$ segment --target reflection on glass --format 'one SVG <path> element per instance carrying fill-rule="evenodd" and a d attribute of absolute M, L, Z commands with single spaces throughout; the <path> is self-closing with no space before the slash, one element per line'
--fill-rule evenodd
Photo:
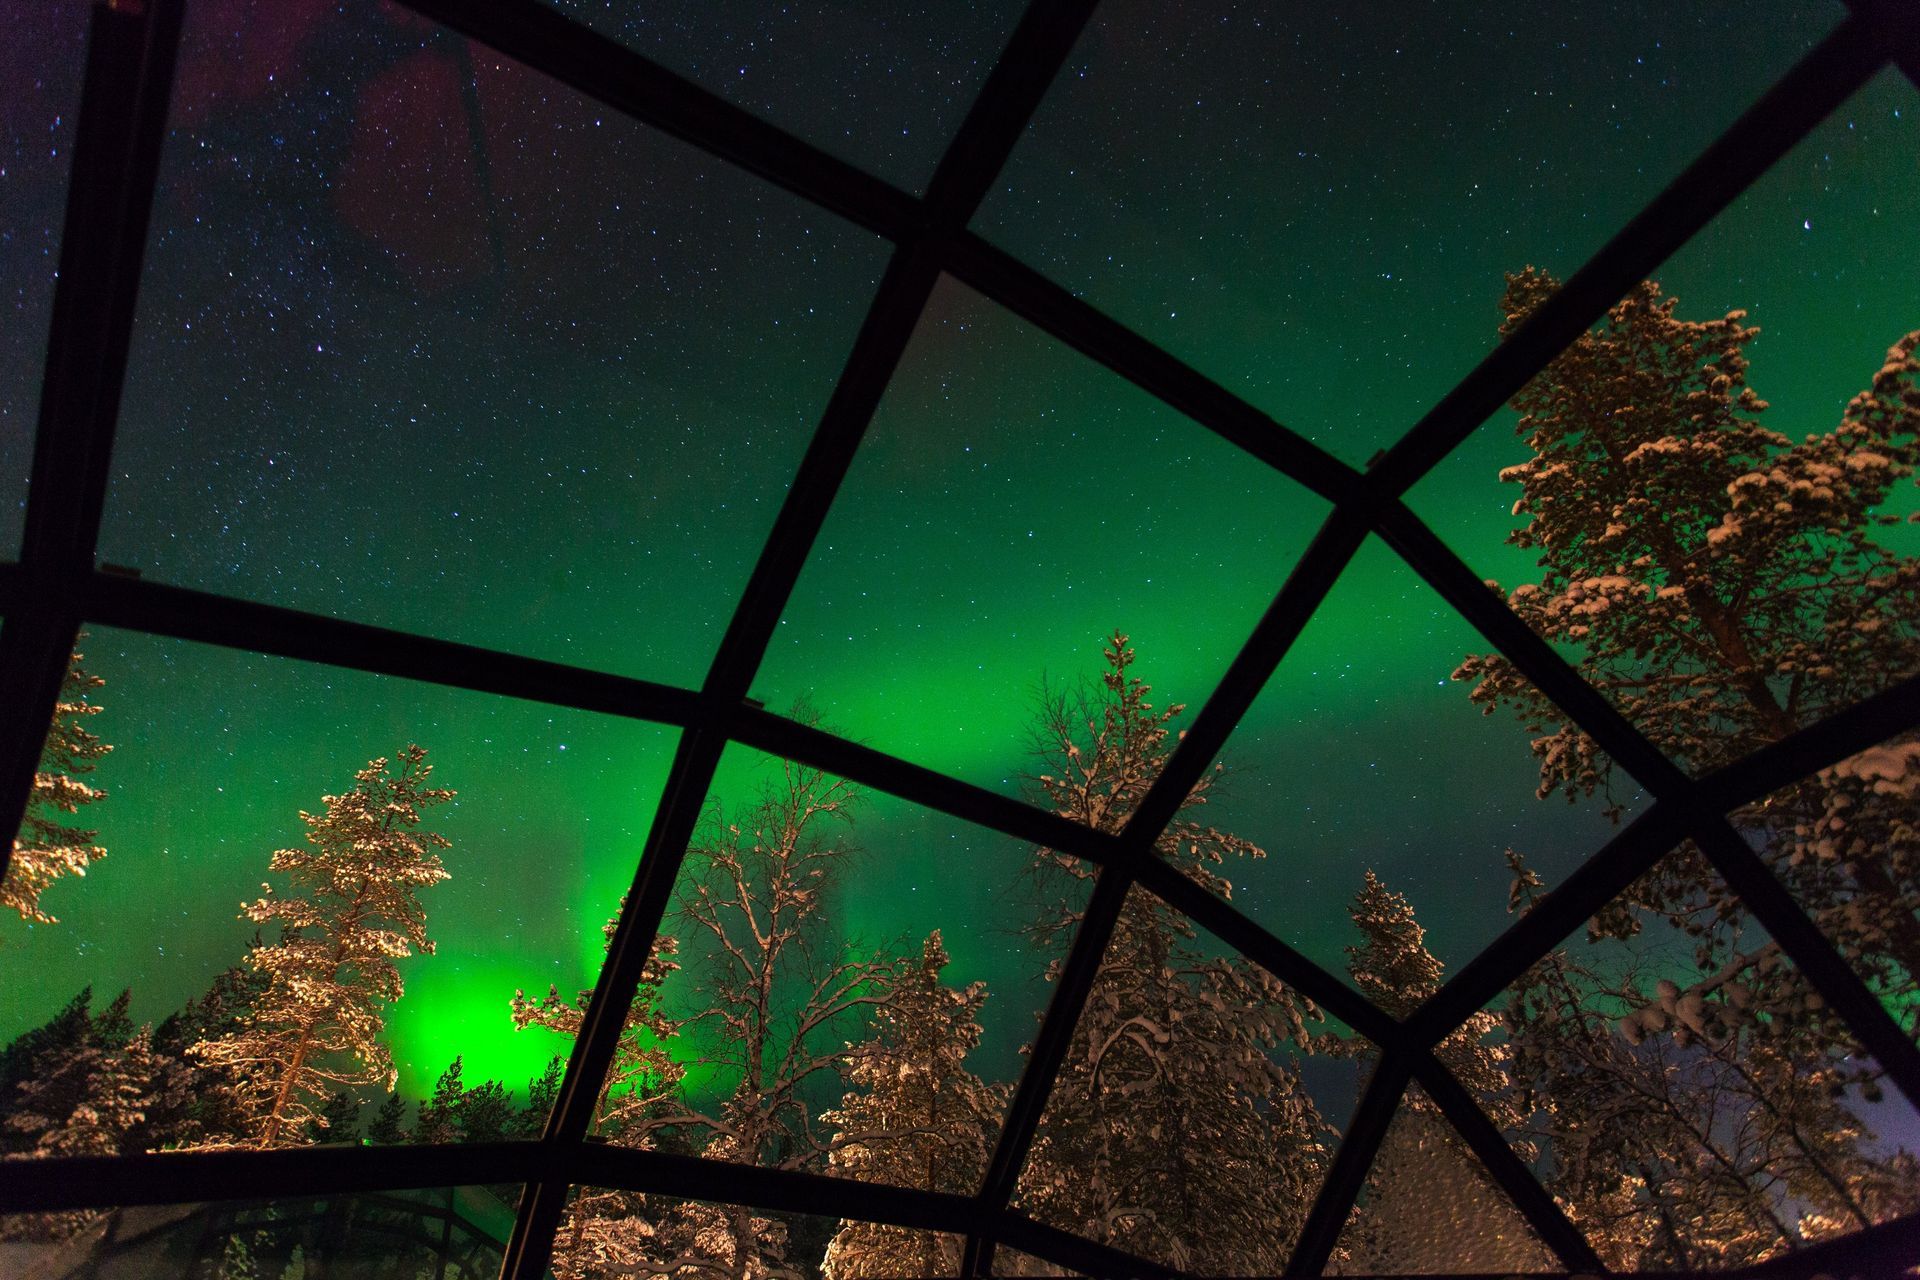
<path fill-rule="evenodd" d="M 0 42 L 0 295 L 7 300 L 6 324 L 0 328 L 0 559 L 17 556 L 42 380 L 42 370 L 62 233 L 72 148 L 83 71 L 90 5 L 83 0 L 45 0 L 6 6 L 7 38 Z"/>
<path fill-rule="evenodd" d="M 1498 1008 L 1517 1116 L 1494 1114 L 1610 1268 L 1670 1270 L 1732 1267 L 1760 1261 L 1920 1209 L 1920 1124 L 1912 1108 L 1884 1089 L 1882 1069 L 1690 846 L 1682 848 L 1523 976 Z M 1513 894 L 1517 909 L 1527 911 L 1545 886 L 1516 854 Z"/>
<path fill-rule="evenodd" d="M 1444 1116 L 1416 1085 L 1409 1090 L 1385 1135 L 1358 1200 L 1338 1240 L 1328 1271 L 1334 1275 L 1469 1274 L 1557 1271 L 1560 1265 Z M 1499 1046 L 1477 1045 L 1466 1055 L 1457 1045 L 1452 1057 L 1494 1058 Z"/>
<path fill-rule="evenodd" d="M 595 0 L 546 0 L 551 6 L 805 140 L 909 190 L 923 189 L 1023 10 L 1017 0 L 980 0 L 966 5 L 902 3 L 897 0 L 808 0 L 802 3 L 738 0 L 721 7 L 685 0 L 634 6 Z"/>
<path fill-rule="evenodd" d="M 1920 733 L 1911 731 L 1856 755 L 1734 813 L 1734 821 L 1836 949 L 1862 976 L 1910 1036 L 1920 1038 L 1920 899 Z"/>
<path fill-rule="evenodd" d="M 1360 922 L 1356 897 L 1373 878 L 1419 905 L 1429 948 L 1448 965 L 1462 964 L 1506 927 L 1503 853 L 1519 842 L 1552 874 L 1565 874 L 1613 834 L 1613 822 L 1596 808 L 1539 803 L 1525 728 L 1482 714 L 1453 675 L 1464 657 L 1485 647 L 1484 639 L 1380 541 L 1369 538 L 1320 605 L 1220 754 L 1225 770 L 1209 801 L 1208 819 L 1257 841 L 1267 854 L 1233 875 L 1233 902 L 1322 966 L 1340 973 Z M 1623 788 L 1619 806 L 1634 809 L 1643 798 Z"/>
<path fill-rule="evenodd" d="M 656 679 L 697 685 L 845 359 L 883 257 L 883 246 L 797 200 L 392 5 L 321 6 L 189 4 L 100 546 L 102 559 L 177 584 Z"/>
<path fill-rule="evenodd" d="M 1302 1060 L 1319 1042 L 1317 1011 L 1266 971 L 1202 938 L 1185 917 L 1137 888 L 1129 893 L 1040 1123 L 1016 1192 L 1015 1206 L 1042 1222 L 1157 1262 L 1202 1274 L 1265 1275 L 1280 1274 L 1320 1184 L 1337 1137 L 1303 1074 Z"/>
<path fill-rule="evenodd" d="M 324 1197 L 229 1203 L 172 1205 L 0 1217 L 0 1245 L 12 1273 L 58 1280 L 276 1280 L 323 1276 L 391 1280 L 495 1280 L 514 1221 L 518 1186 L 363 1192 Z"/>
<path fill-rule="evenodd" d="M 1097 671 L 1102 640 L 1117 626 L 1138 638 L 1162 677 L 1198 701 L 1217 683 L 1326 513 L 1327 505 L 1265 465 L 948 278 L 935 291 L 782 619 L 755 687 L 771 706 L 804 695 L 846 731 L 883 749 L 1002 791 L 1021 792 L 1037 685 L 1078 680 Z"/>
<path fill-rule="evenodd" d="M 1911 476 L 1920 453 L 1920 314 L 1898 269 L 1906 244 L 1892 212 L 1920 194 L 1910 163 L 1920 100 L 1896 72 L 1869 86 L 1516 396 L 1518 443 L 1492 424 L 1415 492 L 1416 506 L 1500 585 L 1513 609 L 1571 660 L 1650 739 L 1692 772 L 1708 772 L 1920 671 L 1920 526 L 1901 523 L 1916 508 Z M 1608 787 L 1613 765 L 1495 657 L 1469 667 L 1479 701 L 1534 728 L 1542 787 L 1578 797 Z M 1530 267 L 1509 276 L 1500 309 L 1509 333 L 1558 286 L 1551 274 Z"/>
<path fill-rule="evenodd" d="M 515 1031 L 508 1000 L 530 972 L 590 983 L 599 957 L 586 936 L 631 879 L 673 738 L 655 726 L 101 628 L 83 639 L 48 740 L 21 844 L 0 894 L 5 986 L 0 1021 L 0 1154 L 31 1157 L 326 1143 L 438 1143 L 538 1136 L 556 1091 L 566 1040 Z"/>
<path fill-rule="evenodd" d="M 1536 261 L 1569 275 L 1846 12 L 1825 0 L 1774 5 L 1760 24 L 1729 11 L 1684 10 L 1652 0 L 1563 2 L 1546 9 L 1525 0 L 1458 0 L 1413 6 L 1284 8 L 1227 0 L 1120 0 L 1102 5 L 980 216 L 986 235 L 1356 466 L 1394 441 L 1490 348 L 1499 274 Z"/>

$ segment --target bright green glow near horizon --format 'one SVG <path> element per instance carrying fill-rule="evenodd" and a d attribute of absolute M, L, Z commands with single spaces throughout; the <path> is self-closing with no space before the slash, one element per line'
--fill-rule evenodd
<path fill-rule="evenodd" d="M 599 128 L 487 79 L 487 101 L 564 159 L 494 139 L 508 258 L 505 279 L 421 271 L 422 247 L 366 231 L 367 209 L 276 165 L 275 117 L 211 96 L 217 139 L 276 181 L 243 184 L 195 166 L 191 124 L 169 154 L 102 554 L 161 578 L 696 685 L 870 298 L 885 246 L 637 129 Z M 808 703 L 830 729 L 991 788 L 1021 794 L 1036 686 L 1095 678 L 1107 633 L 1126 630 L 1160 701 L 1202 702 L 1326 514 L 1320 500 L 959 285 L 942 281 L 824 529 L 753 688 L 775 712 Z M 111 797 L 87 813 L 110 856 L 46 896 L 57 926 L 0 920 L 0 1040 L 43 1021 L 85 983 L 103 999 L 131 985 L 137 1019 L 160 1019 L 242 956 L 251 928 L 234 916 L 310 811 L 369 758 L 419 740 L 459 801 L 436 815 L 453 878 L 425 895 L 438 954 L 406 961 L 407 993 L 387 1025 L 406 1091 L 423 1093 L 452 1057 L 519 1090 L 563 1044 L 509 1025 L 510 994 L 591 987 L 607 921 L 631 882 L 676 743 L 675 730 L 96 628 L 83 646 L 106 710 L 90 725 L 117 748 L 98 774 Z M 1630 72 L 1642 34 L 1586 31 L 1604 55 L 1554 65 L 1567 107 L 1593 102 L 1619 140 L 1587 170 L 1561 154 L 1496 201 L 1453 191 L 1424 163 L 1371 231 L 1395 281 L 1347 273 L 1360 223 L 1252 206 L 1297 146 L 1247 110 L 1241 173 L 1136 191 L 1145 164 L 1171 164 L 1214 117 L 1106 114 L 1131 91 L 1111 60 L 1162 52 L 1098 34 L 1018 152 L 982 230 L 1355 464 L 1394 438 L 1494 341 L 1501 273 L 1533 260 L 1564 276 L 1822 30 L 1831 13 L 1816 3 L 1769 27 L 1738 19 L 1738 57 L 1695 23 Z M 1221 813 L 1271 855 L 1236 877 L 1235 901 L 1311 955 L 1336 966 L 1349 930 L 1338 909 L 1368 866 L 1413 895 L 1436 953 L 1457 966 L 1504 921 L 1503 845 L 1520 841 L 1551 876 L 1563 875 L 1608 834 L 1591 813 L 1536 801 L 1524 730 L 1480 717 L 1446 676 L 1477 639 L 1388 550 L 1373 542 L 1356 558 L 1231 743 Z M 1839 112 L 1659 275 L 1690 317 L 1744 308 L 1762 329 L 1750 375 L 1778 431 L 1825 430 L 1920 313 L 1913 241 L 1919 96 L 1890 71 Z M 1022 846 L 877 795 L 854 830 L 863 851 L 835 901 L 829 928 L 859 946 L 906 945 L 942 928 L 956 981 L 989 983 L 984 1072 L 1009 1078 L 1047 992 L 1020 940 Z M 1412 492 L 1411 504 L 1478 572 L 1513 586 L 1532 568 L 1504 544 L 1514 494 L 1496 472 L 1525 455 L 1503 413 Z M 1348 213 L 1372 173 L 1382 119 L 1315 117 L 1311 172 Z M 1493 131 L 1452 138 L 1462 172 L 1505 173 L 1523 142 Z M 740 803 L 768 762 L 732 748 L 715 792 Z M 569 200 L 606 172 L 634 180 L 577 219 Z M 255 247 L 254 227 L 299 227 L 307 257 Z M 1480 91 L 1502 94 L 1500 50 L 1467 50 Z M 346 75 L 337 100 L 388 86 L 382 63 Z M 1436 209 L 1431 237 L 1388 242 L 1425 203 Z M 247 290 L 298 302 L 264 322 Z M 1887 534 L 1920 554 L 1920 529 Z"/>

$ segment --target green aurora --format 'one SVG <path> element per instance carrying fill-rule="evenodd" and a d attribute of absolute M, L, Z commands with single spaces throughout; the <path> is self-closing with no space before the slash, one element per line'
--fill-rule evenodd
<path fill-rule="evenodd" d="M 398 129 L 378 104 L 439 91 L 417 34 L 385 31 L 358 62 L 331 47 L 264 108 L 229 82 L 193 73 L 226 36 L 191 19 L 100 556 L 159 579 L 681 684 L 698 683 L 852 339 L 886 249 L 826 215 L 478 55 L 495 221 L 476 233 L 444 167 L 428 175 L 451 231 L 425 242 L 369 213 L 400 192 L 356 188 L 356 129 Z M 1396 437 L 1495 341 L 1501 272 L 1535 261 L 1567 275 L 1830 25 L 1836 6 L 1774 4 L 1766 18 L 1599 4 L 1549 66 L 1552 41 L 1503 52 L 1470 40 L 1361 28 L 1335 33 L 1411 83 L 1470 84 L 1456 132 L 1434 138 L 1422 101 L 1363 86 L 1334 131 L 1295 148 L 1276 64 L 1306 57 L 1289 34 L 1239 25 L 1171 39 L 1172 4 L 1106 6 L 980 218 L 981 231 L 1356 465 Z M 1126 630 L 1162 699 L 1202 702 L 1327 511 L 1313 495 L 952 281 L 940 285 L 777 632 L 753 692 L 775 710 L 806 703 L 835 731 L 985 786 L 1021 795 L 1037 689 L 1092 677 L 1107 633 Z M 117 748 L 98 774 L 111 796 L 90 813 L 111 856 L 46 896 L 58 925 L 0 922 L 0 1037 L 44 1021 L 81 986 L 132 991 L 136 1019 L 162 1018 L 242 955 L 250 929 L 235 914 L 309 811 L 368 759 L 417 740 L 459 800 L 439 814 L 452 880 L 425 895 L 438 954 L 412 959 L 388 1028 L 406 1092 L 420 1094 L 449 1060 L 518 1088 L 565 1045 L 507 1020 L 511 992 L 591 986 L 605 923 L 632 878 L 676 741 L 673 729 L 93 627 L 83 646 L 106 710 L 89 725 Z M 1608 837 L 1597 813 L 1537 799 L 1524 731 L 1478 714 L 1448 673 L 1479 640 L 1389 552 L 1367 545 L 1226 749 L 1232 776 L 1212 820 L 1262 843 L 1270 857 L 1234 872 L 1236 903 L 1325 965 L 1340 965 L 1345 903 L 1369 866 L 1415 900 L 1436 954 L 1457 966 L 1505 925 L 1505 846 L 1557 878 Z M 1828 428 L 1897 336 L 1919 324 L 1920 141 L 1913 88 L 1890 71 L 1849 103 L 1659 274 L 1688 316 L 1744 308 L 1761 327 L 1751 379 L 1785 433 Z M 830 924 L 862 947 L 946 932 L 954 980 L 990 983 L 985 1073 L 1010 1078 L 1047 990 L 1019 937 L 1026 851 L 1012 840 L 875 795 L 853 828 L 863 852 Z M 1479 572 L 1513 585 L 1531 566 L 1503 542 L 1513 495 L 1495 474 L 1525 454 L 1503 414 L 1417 488 L 1410 502 Z M 276 143 L 336 80 L 361 114 Z M 750 796 L 763 762 L 734 747 L 715 790 L 728 804 Z M 11 439 L 3 458 L 24 491 L 25 445 Z M 579 150 L 548 164 L 543 129 Z M 1207 102 L 1185 106 L 1203 66 Z M 1539 117 L 1501 131 L 1514 105 Z"/>

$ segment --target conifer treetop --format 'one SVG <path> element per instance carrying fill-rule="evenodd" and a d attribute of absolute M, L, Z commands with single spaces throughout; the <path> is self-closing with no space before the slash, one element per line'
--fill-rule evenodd
<path fill-rule="evenodd" d="M 1043 685 L 1031 748 L 1042 769 L 1030 777 L 1041 801 L 1061 815 L 1102 831 L 1117 833 L 1125 827 L 1185 734 L 1173 725 L 1186 711 L 1186 703 L 1157 706 L 1149 697 L 1152 687 L 1130 671 L 1137 658 L 1126 633 L 1115 629 L 1102 648 L 1104 667 L 1097 684 L 1068 690 Z M 1197 820 L 1191 812 L 1208 805 L 1227 768 L 1218 762 L 1187 792 L 1175 817 L 1156 840 L 1156 852 L 1214 892 L 1231 899 L 1233 883 L 1223 869 L 1237 859 L 1260 859 L 1268 856 L 1258 844 Z M 1092 870 L 1068 855 L 1052 854 L 1053 865 L 1072 878 L 1091 878 Z"/>
<path fill-rule="evenodd" d="M 1639 285 L 1512 399 L 1533 457 L 1500 473 L 1522 490 L 1513 511 L 1528 518 L 1507 540 L 1540 553 L 1541 578 L 1507 592 L 1509 604 L 1542 636 L 1580 649 L 1579 668 L 1657 745 L 1697 773 L 1718 767 L 1920 670 L 1920 563 L 1881 547 L 1873 533 L 1898 519 L 1879 510 L 1920 459 L 1920 330 L 1898 338 L 1836 426 L 1794 440 L 1759 423 L 1768 406 L 1747 383 L 1746 347 L 1758 333 L 1739 310 L 1706 322 L 1677 319 L 1675 301 L 1650 280 Z M 1511 705 L 1537 733 L 1541 793 L 1590 794 L 1608 788 L 1612 764 L 1501 656 L 1474 654 L 1455 671 L 1485 710 Z M 1510 332 L 1559 286 L 1552 276 L 1530 267 L 1508 278 L 1503 332 Z"/>
<path fill-rule="evenodd" d="M 70 657 L 33 781 L 29 801 L 4 879 L 0 881 L 0 905 L 15 910 L 25 919 L 40 923 L 58 923 L 40 904 L 41 896 L 53 883 L 68 876 L 83 877 L 91 865 L 108 852 L 94 842 L 98 832 L 69 824 L 68 820 L 82 808 L 106 798 L 107 792 L 85 780 L 113 748 L 85 727 L 86 721 L 103 709 L 88 696 L 107 682 L 83 669 L 84 655 L 76 651 Z"/>
<path fill-rule="evenodd" d="M 242 907 L 243 919 L 280 926 L 279 938 L 251 948 L 246 963 L 266 979 L 266 988 L 235 1032 L 191 1046 L 201 1063 L 234 1071 L 251 1112 L 249 1139 L 260 1147 L 283 1145 L 311 1127 L 324 1128 L 326 1102 L 335 1089 L 373 1086 L 391 1090 L 398 1078 L 383 1036 L 385 1010 L 404 993 L 396 960 L 434 951 L 418 891 L 449 878 L 438 852 L 451 846 L 446 837 L 421 828 L 422 810 L 452 801 L 455 792 L 426 785 L 433 771 L 424 748 L 410 744 L 391 759 L 377 758 L 356 774 L 352 789 L 326 798 L 323 813 L 299 815 L 308 829 L 306 846 L 275 851 L 269 869 L 289 877 L 288 893 L 265 884 L 262 897 Z"/>

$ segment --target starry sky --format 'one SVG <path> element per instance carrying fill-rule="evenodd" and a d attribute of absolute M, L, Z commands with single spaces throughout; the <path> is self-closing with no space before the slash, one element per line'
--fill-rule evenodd
<path fill-rule="evenodd" d="M 885 267 L 886 243 L 407 14 L 371 0 L 191 0 L 99 555 L 159 580 L 688 686 L 700 681 Z M 980 232 L 1355 465 L 1392 441 L 1495 343 L 1502 273 L 1532 262 L 1569 274 L 1841 16 L 1828 0 L 1729 7 L 1595 0 L 1558 6 L 1552 28 L 1528 2 L 1309 7 L 1107 0 L 978 217 Z M 1037 689 L 1093 676 L 1105 633 L 1126 630 L 1159 698 L 1202 702 L 1327 511 L 1322 501 L 952 280 L 937 286 L 752 690 L 775 710 L 807 703 L 839 732 L 986 786 L 1021 795 Z M 671 729 L 93 627 L 83 648 L 102 688 L 101 864 L 47 895 L 58 926 L 0 922 L 4 990 L 0 1037 L 41 1021 L 82 985 L 133 990 L 136 1017 L 161 1017 L 239 957 L 250 929 L 234 916 L 309 810 L 368 759 L 418 740 L 460 797 L 441 817 L 452 879 L 429 894 L 438 954 L 413 960 L 389 1030 L 406 1089 L 424 1089 L 451 1056 L 517 1086 L 562 1045 L 507 1023 L 511 991 L 590 986 L 604 922 L 632 874 L 676 740 Z M 1341 908 L 1369 866 L 1416 901 L 1435 953 L 1456 966 L 1506 924 L 1503 848 L 1519 846 L 1553 879 L 1610 834 L 1596 812 L 1538 800 L 1521 728 L 1481 717 L 1447 676 L 1476 637 L 1382 545 L 1365 547 L 1231 741 L 1215 820 L 1270 851 L 1235 874 L 1235 902 L 1315 958 L 1336 967 L 1348 938 Z M 1824 430 L 1918 316 L 1911 238 L 1920 203 L 1916 94 L 1889 73 L 1833 117 L 1660 274 L 1691 316 L 1744 307 L 1762 328 L 1751 375 L 1778 430 Z M 1018 6 L 855 3 L 631 6 L 575 0 L 571 15 L 907 190 L 920 190 L 1018 16 Z M 1009 1078 L 1046 990 L 1019 939 L 1024 849 L 994 834 L 875 795 L 854 828 L 863 853 L 833 902 L 832 926 L 860 947 L 944 930 L 958 980 L 990 982 L 983 1070 Z M 0 550 L 17 546 L 84 33 L 85 5 L 2 0 L 16 42 L 0 47 L 0 279 L 10 322 L 0 340 Z M 1503 416 L 1413 490 L 1411 503 L 1477 570 L 1512 586 L 1531 566 L 1504 543 L 1513 496 L 1494 473 L 1525 455 Z M 767 761 L 733 748 L 716 793 L 749 797 Z"/>

